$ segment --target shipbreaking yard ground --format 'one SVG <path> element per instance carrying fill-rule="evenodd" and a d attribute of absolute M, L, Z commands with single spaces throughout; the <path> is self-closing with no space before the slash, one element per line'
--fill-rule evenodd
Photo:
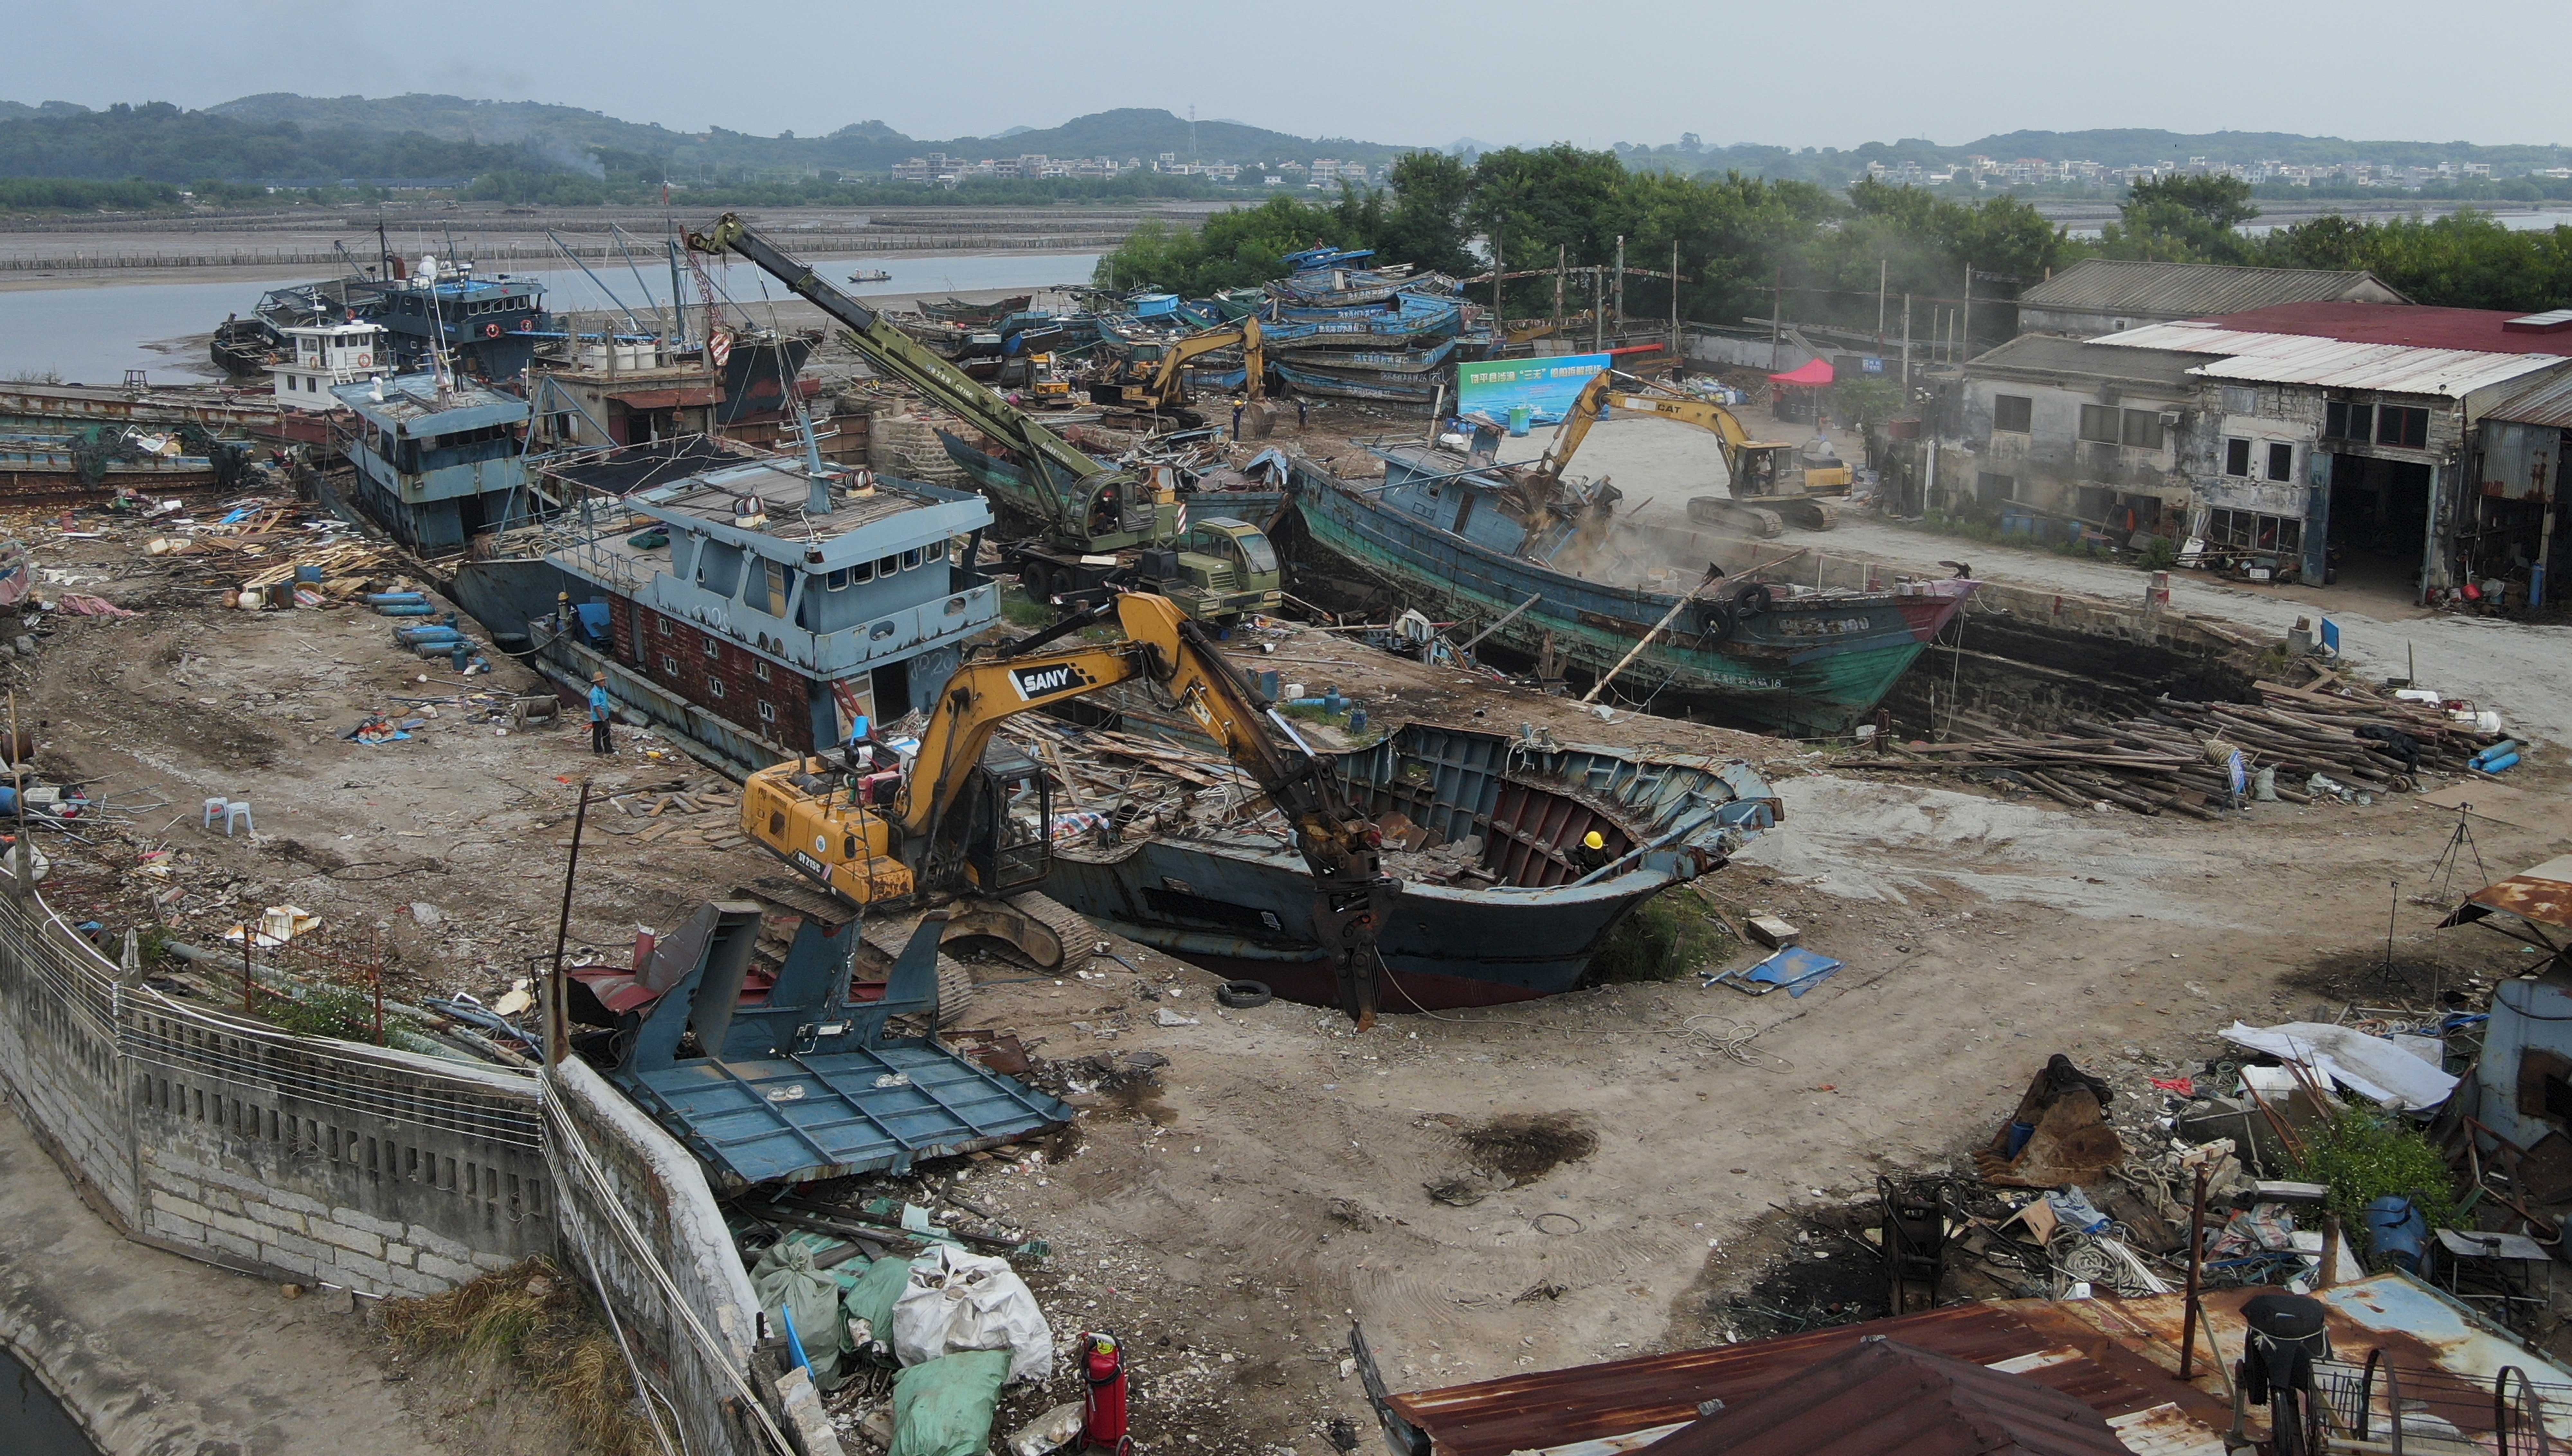
<path fill-rule="evenodd" d="M 1702 884 L 1726 915 L 1776 914 L 1847 968 L 1803 998 L 1749 999 L 1686 975 L 1485 1011 L 1387 1017 L 1369 1033 L 1310 1006 L 1218 1009 L 1209 976 L 1131 944 L 1054 979 L 983 987 L 966 1022 L 1012 1032 L 1052 1062 L 1150 1052 L 1170 1059 L 1156 1078 L 1074 1094 L 1083 1115 L 1039 1160 L 969 1160 L 928 1171 L 1055 1248 L 1030 1277 L 1058 1331 L 1105 1326 L 1128 1341 L 1145 1449 L 1321 1450 L 1334 1416 L 1373 1426 L 1345 1358 L 1354 1319 L 1398 1390 L 1682 1346 L 1742 1332 L 1741 1290 L 1772 1304 L 1816 1263 L 1780 1211 L 1869 1197 L 1878 1170 L 1947 1167 L 1988 1136 L 2048 1055 L 2060 1052 L 2150 1101 L 2146 1078 L 2192 1072 L 2232 1018 L 2264 1024 L 2391 993 L 2371 973 L 2393 919 L 2396 971 L 2440 957 L 2490 973 L 2508 958 L 2435 924 L 2433 869 L 2456 819 L 2409 803 L 2261 805 L 2224 823 L 2078 811 L 1842 773 L 1803 746 L 1618 711 L 1607 722 L 1575 705 L 1305 630 L 1244 662 L 1349 693 L 1383 726 L 1415 718 L 1669 754 L 1749 755 L 1781 791 L 1786 821 Z M 111 804 L 167 803 L 106 833 L 184 852 L 169 878 L 103 884 L 69 845 L 57 900 L 186 889 L 169 911 L 177 939 L 209 944 L 247 911 L 291 902 L 337 930 L 380 928 L 391 958 L 387 995 L 501 994 L 550 950 L 569 816 L 583 774 L 611 789 L 710 776 L 687 759 L 647 760 L 629 729 L 613 762 L 593 760 L 577 723 L 510 734 L 446 704 L 407 741 L 365 747 L 339 737 L 364 714 L 466 691 L 537 687 L 521 667 L 465 681 L 392 647 L 387 621 L 355 609 L 234 612 L 176 584 L 128 538 L 70 539 L 31 525 L 38 562 L 141 614 L 123 619 L 54 615 L 35 658 L 10 665 L 44 765 L 95 782 Z M 627 956 L 636 926 L 674 927 L 702 898 L 775 871 L 763 851 L 688 844 L 725 826 L 642 839 L 640 823 L 608 812 L 592 817 L 570 931 L 574 955 Z M 2493 872 L 2549 855 L 2556 833 L 2478 820 L 2474 837 Z M 252 800 L 259 833 L 231 839 L 200 827 L 198 804 L 213 796 Z M 1848 1248 L 1830 1274 L 1870 1288 L 1873 1265 Z M 2560 790 L 2562 770 L 2540 765 L 2512 775 L 2540 795 Z M 1527 1156 L 1519 1182 L 1486 1175 L 1515 1147 Z M 1462 1178 L 1470 1203 L 1435 1201 L 1425 1186 Z M 1741 1028 L 1754 1032 L 1742 1061 L 1717 1046 Z M 1498 1120 L 1502 1152 L 1468 1150 Z"/>

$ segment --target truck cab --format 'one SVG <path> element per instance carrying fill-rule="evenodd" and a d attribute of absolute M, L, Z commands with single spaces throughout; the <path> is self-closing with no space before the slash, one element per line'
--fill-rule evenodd
<path fill-rule="evenodd" d="M 1195 520 L 1176 544 L 1174 569 L 1164 576 L 1163 593 L 1183 603 L 1189 615 L 1200 620 L 1228 621 L 1246 613 L 1276 611 L 1282 600 L 1282 572 L 1272 543 L 1258 527 L 1233 517 L 1211 516 Z"/>

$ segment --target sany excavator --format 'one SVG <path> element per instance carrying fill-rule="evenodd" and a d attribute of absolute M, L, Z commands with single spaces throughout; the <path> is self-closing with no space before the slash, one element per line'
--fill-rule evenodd
<path fill-rule="evenodd" d="M 1762 538 L 1779 535 L 1788 519 L 1809 529 L 1830 529 L 1836 522 L 1836 507 L 1824 494 L 1845 494 L 1852 474 L 1840 460 L 1800 458 L 1797 445 L 1753 440 L 1736 416 L 1715 401 L 1664 391 L 1641 379 L 1605 369 L 1592 379 L 1568 410 L 1537 472 L 1559 478 L 1591 428 L 1608 408 L 1651 414 L 1707 430 L 1715 435 L 1729 475 L 1730 496 L 1694 496 L 1687 503 L 1688 518 L 1698 523 L 1742 529 Z"/>
<path fill-rule="evenodd" d="M 1161 345 L 1156 363 L 1127 362 L 1088 385 L 1091 402 L 1151 412 L 1177 411 L 1190 403 L 1184 372 L 1187 364 L 1208 355 L 1237 348 L 1243 352 L 1245 366 L 1244 394 L 1248 403 L 1243 432 L 1254 437 L 1266 434 L 1268 419 L 1265 403 L 1266 362 L 1259 320 L 1252 316 L 1235 323 L 1181 337 Z"/>
<path fill-rule="evenodd" d="M 976 476 L 996 507 L 1038 523 L 1041 538 L 1005 547 L 1010 564 L 1039 600 L 1061 595 L 1099 597 L 1109 576 L 1165 594 L 1198 619 L 1221 621 L 1278 608 L 1283 579 L 1272 543 L 1252 524 L 1219 516 L 1186 523 L 1174 486 L 1093 459 L 840 290 L 730 213 L 705 234 L 687 234 L 687 247 L 706 254 L 738 253 L 847 328 L 846 341 L 873 364 L 1000 444 L 1011 457 L 995 477 Z"/>
<path fill-rule="evenodd" d="M 853 744 L 846 759 L 806 758 L 762 769 L 748 779 L 741 804 L 744 833 L 862 909 L 961 894 L 997 896 L 1036 885 L 1050 869 L 1050 784 L 1038 764 L 992 741 L 1001 720 L 1143 678 L 1167 692 L 1283 812 L 1315 883 L 1314 939 L 1337 960 L 1341 1005 L 1362 1028 L 1372 1024 L 1378 1001 L 1376 940 L 1399 887 L 1380 867 L 1378 829 L 1347 802 L 1331 769 L 1220 654 L 1205 631 L 1164 597 L 1137 592 L 1079 611 L 999 655 L 966 661 L 943 690 L 907 767 L 890 751 Z M 1048 644 L 1113 615 L 1123 640 L 1043 650 Z M 1264 722 L 1275 726 L 1298 751 L 1289 756 L 1269 736 Z"/>

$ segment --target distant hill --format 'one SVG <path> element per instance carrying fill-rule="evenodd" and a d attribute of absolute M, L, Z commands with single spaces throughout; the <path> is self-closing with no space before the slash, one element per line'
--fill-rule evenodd
<path fill-rule="evenodd" d="M 308 185 L 352 181 L 449 185 L 495 171 L 553 166 L 521 145 L 493 145 L 431 137 L 418 132 L 378 132 L 345 127 L 309 129 L 287 122 L 263 124 L 157 103 L 117 105 L 100 112 L 52 103 L 0 118 L 0 177 L 76 180 L 138 180 L 186 185 L 206 180 Z"/>
<path fill-rule="evenodd" d="M 680 176 L 699 168 L 812 168 L 883 171 L 904 160 L 933 151 L 973 158 L 1032 154 L 1152 159 L 1165 152 L 1206 161 L 1310 161 L 1319 156 L 1382 162 L 1414 149 L 1357 141 L 1307 139 L 1232 122 L 1200 121 L 1191 148 L 1189 122 L 1162 109 L 1121 109 L 1084 116 L 1049 129 L 1014 126 L 984 138 L 915 139 L 878 120 L 859 121 L 820 137 L 762 137 L 717 127 L 698 134 L 627 122 L 594 111 L 538 103 L 473 101 L 446 95 L 318 98 L 271 92 L 209 107 L 209 113 L 250 122 L 423 134 L 440 140 L 527 145 L 575 158 L 596 147 L 664 160 Z"/>

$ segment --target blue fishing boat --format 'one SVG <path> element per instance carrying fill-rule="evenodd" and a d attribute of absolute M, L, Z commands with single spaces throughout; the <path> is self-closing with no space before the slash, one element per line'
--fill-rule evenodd
<path fill-rule="evenodd" d="M 1310 361 L 1300 355 L 1292 364 L 1282 359 L 1272 361 L 1271 367 L 1300 393 L 1427 405 L 1433 404 L 1443 389 L 1444 374 L 1390 374 L 1377 376 L 1360 373 L 1345 373 L 1312 365 Z"/>
<path fill-rule="evenodd" d="M 1575 989 L 1620 919 L 1652 895 L 1721 868 L 1744 841 L 1782 818 L 1776 794 L 1747 763 L 1706 759 L 1654 760 L 1627 752 L 1412 722 L 1374 745 L 1337 756 L 1350 791 L 1387 835 L 1386 871 L 1403 883 L 1379 942 L 1388 1012 L 1505 1004 Z M 1279 836 L 1255 828 L 1197 825 L 1105 847 L 1057 847 L 1044 893 L 1120 933 L 1223 974 L 1261 981 L 1288 999 L 1328 1006 L 1336 1000 L 1335 962 L 1313 936 L 1310 870 Z M 1605 868 L 1586 871 L 1572 854 L 1593 831 L 1608 845 Z"/>
<path fill-rule="evenodd" d="M 1532 658 L 1549 654 L 1593 678 L 1626 663 L 1617 685 L 1630 698 L 1673 692 L 1706 700 L 1743 725 L 1800 735 L 1843 735 L 1864 718 L 1963 605 L 1976 583 L 1964 578 L 1901 583 L 1891 590 L 1810 590 L 1758 581 L 1710 583 L 1683 599 L 1675 593 L 1595 583 L 1566 568 L 1606 536 L 1617 497 L 1612 487 L 1554 481 L 1474 455 L 1421 444 L 1371 447 L 1387 470 L 1382 485 L 1346 483 L 1306 457 L 1292 463 L 1297 513 L 1314 545 L 1367 580 L 1399 582 L 1404 603 L 1440 618 L 1497 622 L 1489 640 Z"/>

